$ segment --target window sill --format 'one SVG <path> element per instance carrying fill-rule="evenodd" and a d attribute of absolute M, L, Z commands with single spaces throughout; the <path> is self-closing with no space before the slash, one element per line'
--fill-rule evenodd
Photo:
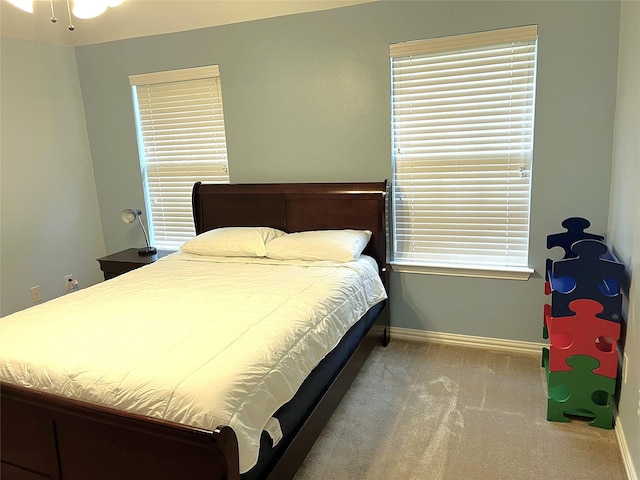
<path fill-rule="evenodd" d="M 470 266 L 433 265 L 419 264 L 411 264 L 391 262 L 393 272 L 456 276 L 483 278 L 514 280 L 528 280 L 534 272 L 533 269 L 525 267 L 498 267 L 494 268 Z"/>

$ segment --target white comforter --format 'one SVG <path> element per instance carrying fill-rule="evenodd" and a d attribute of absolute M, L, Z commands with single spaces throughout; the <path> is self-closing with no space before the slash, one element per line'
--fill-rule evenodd
<path fill-rule="evenodd" d="M 241 473 L 250 469 L 257 461 L 260 433 L 275 411 L 293 396 L 307 375 L 336 344 L 353 323 L 386 295 L 374 261 L 368 257 L 344 264 L 283 262 L 260 259 L 236 262 L 178 253 L 130 273 L 0 319 L 0 378 L 6 382 L 162 419 L 212 430 L 220 425 L 230 425 L 236 432 L 239 443 Z"/>

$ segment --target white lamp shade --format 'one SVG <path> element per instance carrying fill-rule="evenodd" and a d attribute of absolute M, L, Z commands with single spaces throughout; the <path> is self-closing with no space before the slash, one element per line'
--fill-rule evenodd
<path fill-rule="evenodd" d="M 74 0 L 73 5 L 73 15 L 78 18 L 83 19 L 87 19 L 96 17 L 100 15 L 105 12 L 108 6 L 106 0 Z"/>
<path fill-rule="evenodd" d="M 132 223 L 141 215 L 141 211 L 136 209 L 126 209 L 121 212 L 121 219 L 126 223 Z"/>

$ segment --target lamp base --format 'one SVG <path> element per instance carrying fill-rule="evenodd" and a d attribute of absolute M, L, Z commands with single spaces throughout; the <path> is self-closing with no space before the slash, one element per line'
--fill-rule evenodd
<path fill-rule="evenodd" d="M 151 256 L 156 254 L 158 250 L 154 247 L 146 247 L 138 250 L 138 255 L 143 256 Z"/>

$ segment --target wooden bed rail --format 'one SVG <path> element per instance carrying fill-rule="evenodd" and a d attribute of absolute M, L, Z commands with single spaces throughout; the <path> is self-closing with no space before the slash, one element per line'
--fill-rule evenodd
<path fill-rule="evenodd" d="M 29 390 L 25 388 L 3 383 L 0 384 L 2 421 L 0 425 L 2 461 L 0 475 L 3 480 L 41 479 L 138 480 L 152 479 L 156 480 L 197 479 L 241 480 L 238 473 L 238 451 L 236 435 L 230 427 L 223 427 L 210 431 L 115 410 Z"/>

